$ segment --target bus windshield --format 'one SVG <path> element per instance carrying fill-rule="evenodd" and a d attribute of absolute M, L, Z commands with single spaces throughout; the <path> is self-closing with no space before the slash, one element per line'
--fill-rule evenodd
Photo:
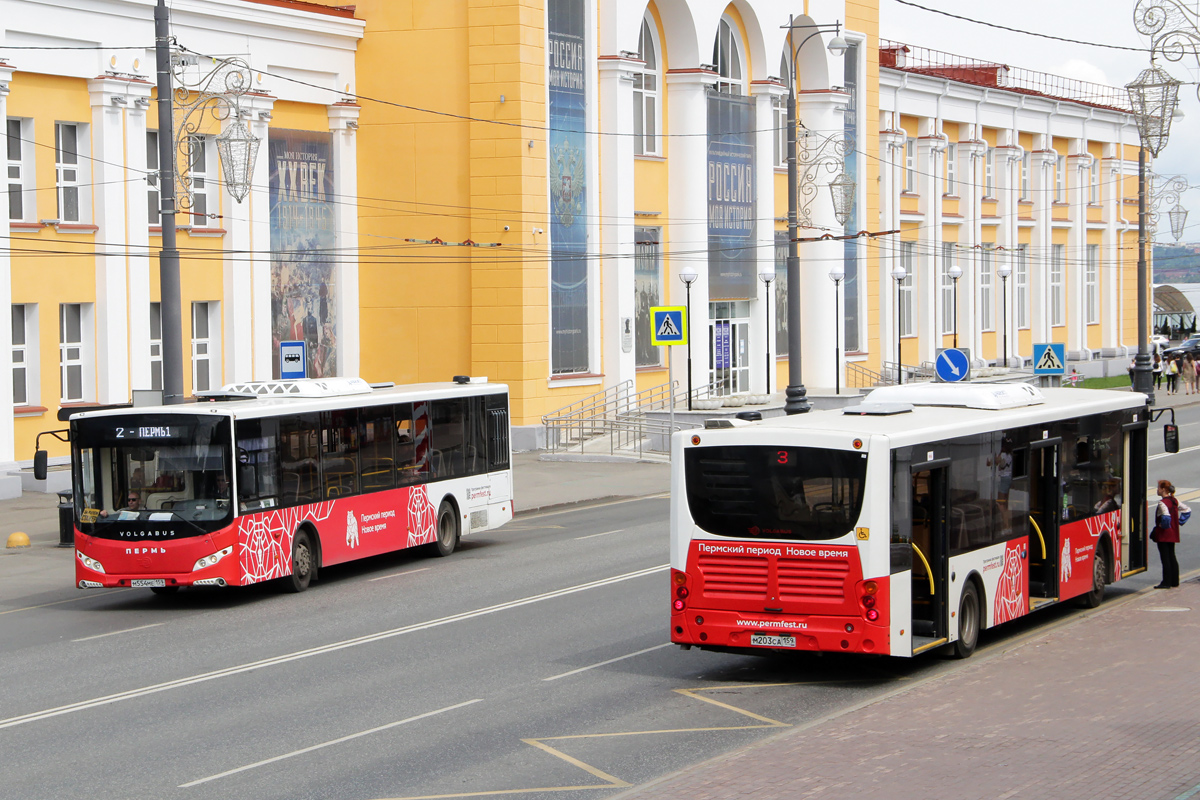
<path fill-rule="evenodd" d="M 830 540 L 850 532 L 860 515 L 864 493 L 867 459 L 865 453 L 806 447 L 749 446 L 720 446 L 688 449 L 685 453 L 685 476 L 688 505 L 693 520 L 701 529 L 716 535 L 744 538 L 803 540 Z"/>
<path fill-rule="evenodd" d="M 230 490 L 230 423 L 224 416 L 151 415 L 85 418 L 74 422 L 72 440 L 75 453 L 75 520 L 81 531 L 95 536 L 128 538 L 144 528 L 158 537 L 166 530 L 172 538 L 210 533 L 228 524 L 231 517 Z"/>

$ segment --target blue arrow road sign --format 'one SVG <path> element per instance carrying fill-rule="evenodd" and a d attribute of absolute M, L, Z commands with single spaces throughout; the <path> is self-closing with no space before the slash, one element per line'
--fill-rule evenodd
<path fill-rule="evenodd" d="M 968 380 L 970 373 L 970 363 L 968 355 L 962 350 L 954 348 L 947 348 L 940 351 L 935 360 L 935 369 L 938 380 L 944 382 L 956 382 Z"/>

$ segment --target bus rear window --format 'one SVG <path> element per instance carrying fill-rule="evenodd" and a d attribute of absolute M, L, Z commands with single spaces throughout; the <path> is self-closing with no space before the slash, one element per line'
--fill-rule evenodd
<path fill-rule="evenodd" d="M 691 448 L 685 451 L 685 478 L 689 510 L 694 521 L 704 531 L 717 535 L 744 538 L 803 540 L 827 540 L 840 537 L 851 531 L 861 512 L 868 456 L 863 453 L 803 447 L 749 446 Z"/>

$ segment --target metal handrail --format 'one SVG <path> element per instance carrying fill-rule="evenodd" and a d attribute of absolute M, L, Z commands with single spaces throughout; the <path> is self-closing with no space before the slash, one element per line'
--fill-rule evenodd
<path fill-rule="evenodd" d="M 578 445 L 578 452 L 585 453 L 592 442 L 593 452 L 597 452 L 595 442 L 607 436 L 607 450 L 610 455 L 617 455 L 619 451 L 635 453 L 642 458 L 648 449 L 646 443 L 649 438 L 656 435 L 669 439 L 670 434 L 682 428 L 679 424 L 671 425 L 669 421 L 650 418 L 636 412 L 628 412 L 622 419 L 595 418 L 572 420 L 552 420 L 546 423 L 548 443 L 553 451 L 572 449 L 562 443 L 569 441 Z M 589 437 L 573 436 L 573 428 L 585 428 L 595 434 Z M 666 450 L 657 452 L 669 452 L 669 442 Z"/>
<path fill-rule="evenodd" d="M 595 408 L 613 405 L 619 405 L 626 400 L 633 389 L 633 380 L 628 380 L 562 407 L 543 416 L 543 421 L 572 417 L 594 415 Z"/>
<path fill-rule="evenodd" d="M 870 388 L 888 383 L 883 374 L 853 362 L 846 362 L 846 380 L 848 388 Z"/>

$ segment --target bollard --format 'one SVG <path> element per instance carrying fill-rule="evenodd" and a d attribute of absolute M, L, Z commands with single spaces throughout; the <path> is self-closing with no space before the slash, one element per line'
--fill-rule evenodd
<path fill-rule="evenodd" d="M 60 540 L 57 547 L 74 547 L 73 508 L 73 493 L 69 491 L 57 491 L 59 498 L 58 512 L 59 520 L 59 530 Z"/>
<path fill-rule="evenodd" d="M 17 532 L 12 533 L 7 537 L 6 548 L 26 548 L 31 546 L 29 536 L 23 532 Z"/>

